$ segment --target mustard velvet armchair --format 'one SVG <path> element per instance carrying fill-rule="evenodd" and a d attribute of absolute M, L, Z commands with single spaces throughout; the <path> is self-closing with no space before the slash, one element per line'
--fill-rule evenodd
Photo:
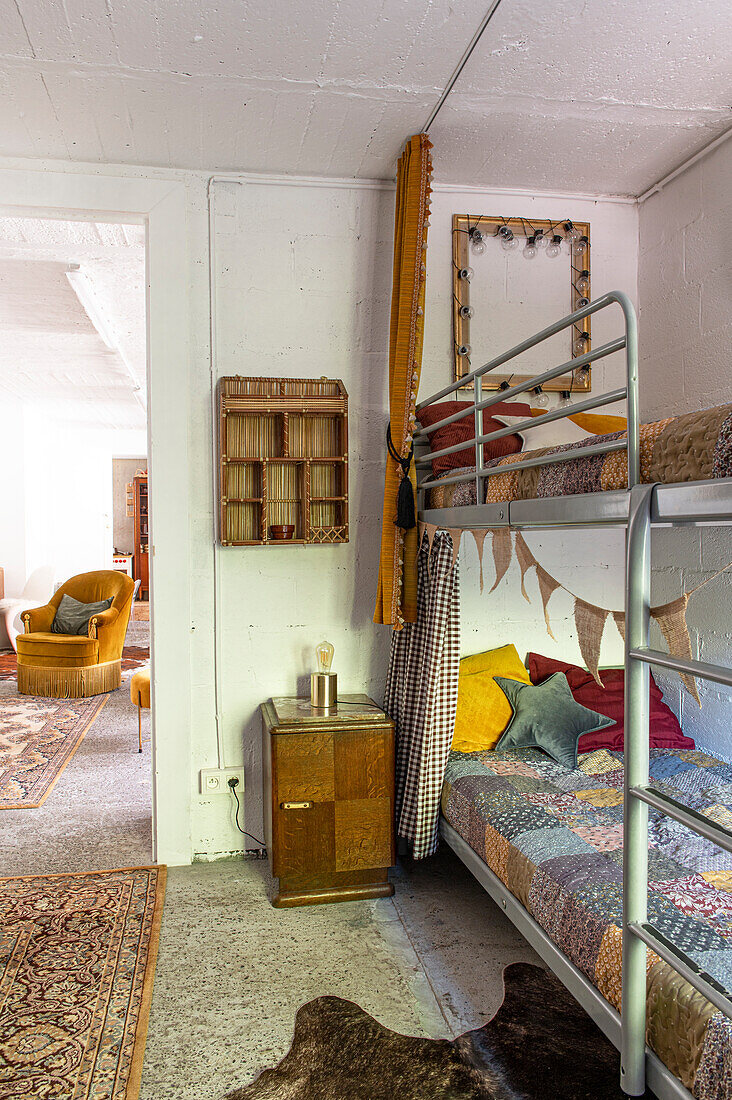
<path fill-rule="evenodd" d="M 23 611 L 21 616 L 26 632 L 17 638 L 18 691 L 22 694 L 58 698 L 86 697 L 115 690 L 121 684 L 121 656 L 129 620 L 134 588 L 134 581 L 126 574 L 112 570 L 101 570 L 72 577 L 61 586 L 47 605 Z M 90 618 L 87 635 L 69 635 L 52 633 L 51 626 L 64 593 L 85 604 L 113 598 L 112 606 Z"/>

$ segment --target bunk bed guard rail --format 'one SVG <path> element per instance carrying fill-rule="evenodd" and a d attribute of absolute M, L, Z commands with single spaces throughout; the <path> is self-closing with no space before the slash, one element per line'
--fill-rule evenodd
<path fill-rule="evenodd" d="M 637 318 L 631 301 L 623 291 L 611 291 L 561 319 L 426 399 L 417 406 L 417 419 L 423 409 L 473 384 L 472 400 L 466 408 L 446 417 L 430 426 L 429 433 L 469 416 L 473 416 L 475 428 L 475 471 L 441 478 L 421 477 L 421 471 L 436 458 L 465 450 L 465 443 L 460 443 L 416 458 L 418 490 L 475 480 L 476 503 L 481 503 L 484 496 L 482 485 L 485 478 L 531 467 L 627 449 L 629 489 L 640 482 Z M 528 432 L 534 428 L 575 414 L 627 400 L 627 433 L 625 438 L 586 446 L 557 454 L 522 460 L 487 469 L 484 465 L 484 444 L 511 434 Z M 482 411 L 522 393 L 528 392 L 559 376 L 582 368 L 624 349 L 626 362 L 626 386 L 611 391 L 499 430 L 483 434 L 482 429 Z M 585 318 L 615 304 L 620 305 L 624 320 L 624 334 L 585 354 L 547 370 L 521 383 L 483 398 L 482 379 L 485 375 L 560 332 L 577 324 Z M 428 444 L 428 430 L 421 428 L 414 433 L 415 446 L 423 450 Z"/>

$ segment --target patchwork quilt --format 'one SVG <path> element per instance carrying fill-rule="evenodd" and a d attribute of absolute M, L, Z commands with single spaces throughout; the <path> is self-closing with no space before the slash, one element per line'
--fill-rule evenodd
<path fill-rule="evenodd" d="M 640 451 L 641 481 L 649 483 L 672 483 L 705 480 L 732 476 L 732 405 L 728 404 L 640 426 Z M 627 487 L 627 452 L 619 451 L 603 455 L 586 456 L 491 476 L 485 479 L 486 490 L 485 503 L 508 501 L 622 489 Z M 556 447 L 528 451 L 487 461 L 486 468 L 495 468 L 521 460 L 573 451 L 591 444 L 621 439 L 626 433 L 588 436 L 586 440 Z M 472 505 L 476 503 L 475 484 L 472 480 L 463 484 L 438 486 L 429 491 L 429 508 Z M 470 471 L 466 469 L 448 471 L 449 476 Z"/>
<path fill-rule="evenodd" d="M 561 949 L 616 1009 L 620 1009 L 621 989 L 623 753 L 602 749 L 580 756 L 576 770 L 566 770 L 537 749 L 522 749 L 506 752 L 450 753 L 442 794 L 442 813 L 449 824 L 462 836 Z M 649 920 L 724 987 L 732 990 L 732 856 L 650 808 L 649 813 Z M 650 950 L 647 971 L 647 1042 L 698 1100 L 732 1100 L 732 1023 Z M 732 827 L 732 766 L 700 750 L 651 749 L 651 785 L 726 827 Z"/>

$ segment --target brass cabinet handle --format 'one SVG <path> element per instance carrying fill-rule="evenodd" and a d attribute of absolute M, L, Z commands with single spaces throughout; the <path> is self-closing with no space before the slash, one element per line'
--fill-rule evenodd
<path fill-rule="evenodd" d="M 289 802 L 283 802 L 279 805 L 282 810 L 305 810 L 310 809 L 314 806 L 312 801 L 293 801 Z"/>

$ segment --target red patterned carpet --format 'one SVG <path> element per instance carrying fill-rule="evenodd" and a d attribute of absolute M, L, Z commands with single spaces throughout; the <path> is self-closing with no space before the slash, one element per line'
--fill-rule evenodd
<path fill-rule="evenodd" d="M 19 695 L 14 683 L 0 683 L 0 809 L 33 809 L 42 805 L 62 772 L 73 756 L 92 723 L 108 699 L 108 694 L 87 698 L 62 700 Z M 4 1097 L 0 1088 L 0 1100 Z"/>
<path fill-rule="evenodd" d="M 151 999 L 166 876 L 164 866 L 121 870 L 0 880 L 0 984 L 3 994 L 0 1010 L 0 1100 L 71 1098 L 83 1100 L 137 1100 Z"/>

